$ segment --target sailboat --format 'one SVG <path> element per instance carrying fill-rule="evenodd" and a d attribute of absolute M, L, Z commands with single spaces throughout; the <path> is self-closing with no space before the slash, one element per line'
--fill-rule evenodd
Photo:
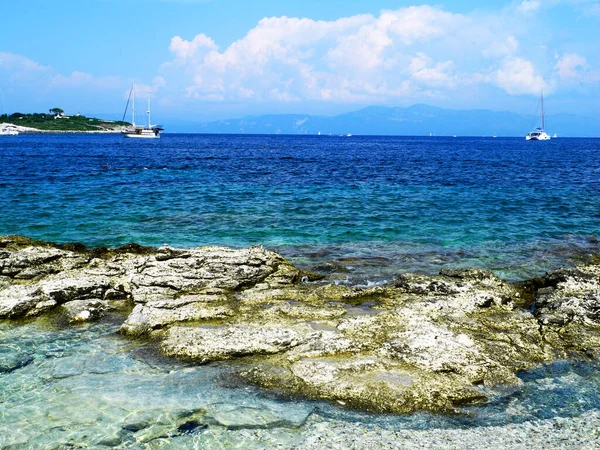
<path fill-rule="evenodd" d="M 130 99 L 132 103 L 132 122 L 131 126 L 123 130 L 122 133 L 126 138 L 160 138 L 160 133 L 164 129 L 160 126 L 151 124 L 150 99 L 150 94 L 148 94 L 147 126 L 135 125 L 135 83 L 133 83 L 131 88 L 129 97 L 122 120 L 124 121 Z"/>
<path fill-rule="evenodd" d="M 544 131 L 545 125 L 544 105 L 543 96 L 543 90 L 541 93 L 541 127 L 538 127 L 526 135 L 526 140 L 549 140 L 552 138 Z"/>

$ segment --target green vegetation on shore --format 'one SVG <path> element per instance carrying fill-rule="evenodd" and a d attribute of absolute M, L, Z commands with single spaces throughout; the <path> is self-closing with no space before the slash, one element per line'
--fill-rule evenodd
<path fill-rule="evenodd" d="M 78 115 L 70 116 L 64 114 L 62 109 L 58 108 L 51 108 L 48 113 L 38 113 L 24 114 L 17 112 L 9 115 L 5 114 L 0 115 L 0 123 L 8 123 L 20 126 L 34 128 L 43 131 L 75 131 L 79 132 L 88 131 L 103 131 L 116 130 L 128 125 L 128 122 L 118 121 L 110 121 Z"/>

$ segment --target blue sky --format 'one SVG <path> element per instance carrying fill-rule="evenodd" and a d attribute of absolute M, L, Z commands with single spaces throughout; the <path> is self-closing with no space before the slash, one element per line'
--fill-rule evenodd
<path fill-rule="evenodd" d="M 403 106 L 420 103 L 456 109 L 483 108 L 533 114 L 540 89 L 544 89 L 548 113 L 574 113 L 590 116 L 600 115 L 600 2 L 587 0 L 452 1 L 443 3 L 381 0 L 304 0 L 300 2 L 268 0 L 65 0 L 55 2 L 30 0 L 23 2 L 2 1 L 0 5 L 0 92 L 3 98 L 2 112 L 34 112 L 58 106 L 71 113 L 120 118 L 132 80 L 153 96 L 153 116 L 162 123 L 191 122 L 268 113 L 336 114 L 370 105 Z"/>

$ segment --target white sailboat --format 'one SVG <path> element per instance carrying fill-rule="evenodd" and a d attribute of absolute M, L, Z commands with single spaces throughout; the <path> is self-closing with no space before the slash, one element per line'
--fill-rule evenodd
<path fill-rule="evenodd" d="M 549 140 L 552 138 L 544 131 L 545 125 L 544 105 L 543 98 L 543 90 L 541 93 L 541 127 L 538 127 L 526 135 L 526 140 Z"/>
<path fill-rule="evenodd" d="M 124 114 L 123 119 L 124 120 L 127 110 L 127 106 L 130 99 L 132 103 L 132 122 L 131 126 L 123 130 L 122 133 L 126 138 L 160 138 L 160 133 L 164 129 L 160 126 L 151 124 L 150 99 L 150 94 L 148 94 L 147 126 L 136 125 L 135 120 L 135 84 L 133 82 L 129 97 Z"/>

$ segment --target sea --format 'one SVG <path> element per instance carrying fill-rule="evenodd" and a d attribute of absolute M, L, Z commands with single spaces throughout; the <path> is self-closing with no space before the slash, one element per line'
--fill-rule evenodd
<path fill-rule="evenodd" d="M 405 272 L 437 273 L 442 268 L 474 267 L 487 269 L 512 282 L 543 275 L 547 271 L 581 262 L 600 251 L 600 139 L 560 138 L 540 143 L 519 138 L 463 137 L 313 136 L 164 134 L 159 140 L 127 140 L 118 135 L 80 134 L 48 134 L 0 137 L 0 235 L 17 234 L 48 241 L 114 247 L 133 242 L 143 245 L 185 247 L 221 245 L 239 248 L 259 244 L 276 251 L 300 267 L 321 272 L 334 282 L 360 286 L 386 283 Z M 0 373 L 0 448 L 77 448 L 81 447 L 158 448 L 287 448 L 298 443 L 306 420 L 356 424 L 397 430 L 483 427 L 558 417 L 573 417 L 600 409 L 600 371 L 593 365 L 564 361 L 522 374 L 523 388 L 518 394 L 495 396 L 489 404 L 456 418 L 420 413 L 407 416 L 379 416 L 350 411 L 329 403 L 278 397 L 251 387 L 223 381 L 227 364 L 196 366 L 159 357 L 147 342 L 133 342 L 117 335 L 118 320 L 61 329 L 42 319 L 17 324 L 0 321 L 0 370 L 3 358 L 21 358 L 28 363 L 19 369 Z M 217 423 L 175 435 L 156 425 L 134 430 L 147 416 L 174 417 L 181 408 L 208 410 Z"/>

